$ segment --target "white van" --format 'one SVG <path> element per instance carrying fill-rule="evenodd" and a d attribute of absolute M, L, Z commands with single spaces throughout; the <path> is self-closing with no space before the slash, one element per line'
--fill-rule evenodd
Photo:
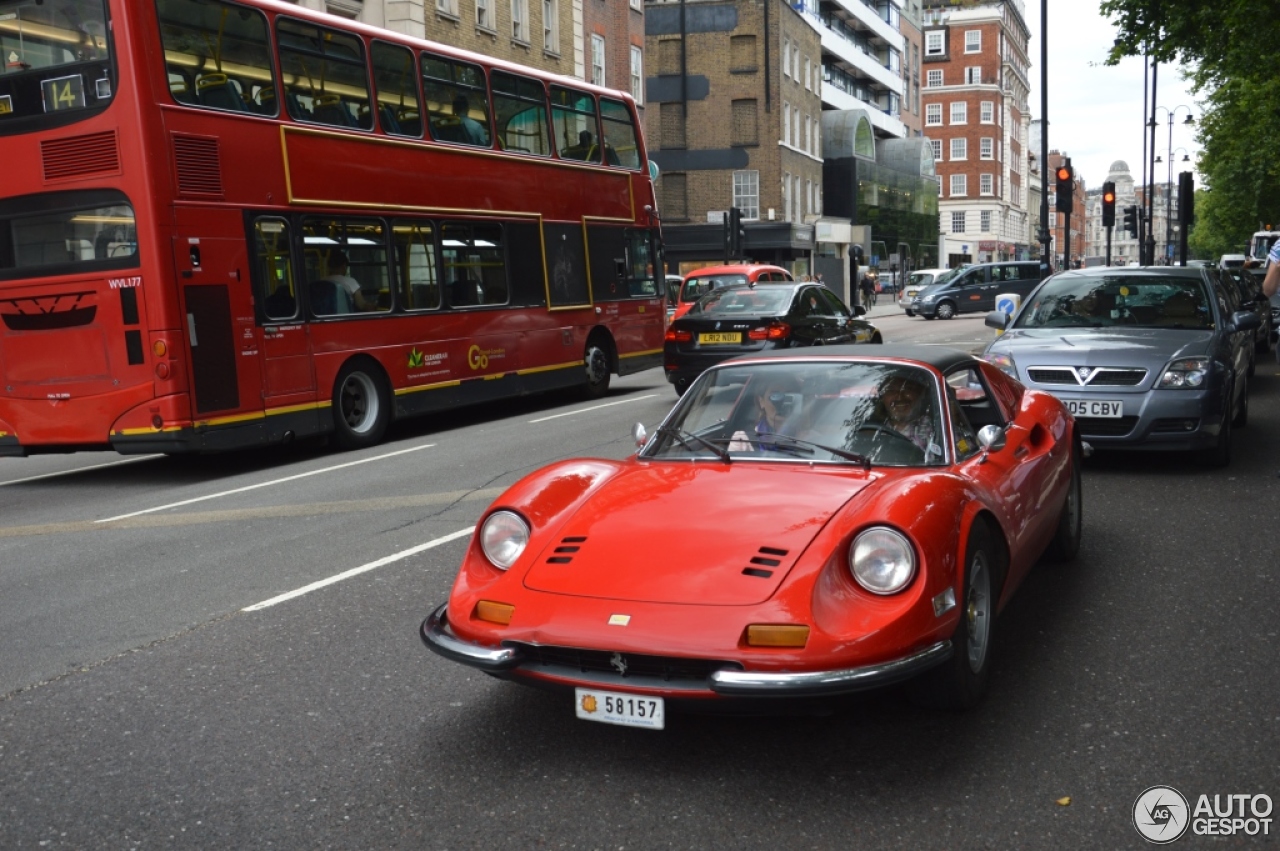
<path fill-rule="evenodd" d="M 908 316 L 915 316 L 914 311 L 911 306 L 912 302 L 922 289 L 934 283 L 937 279 L 950 271 L 946 269 L 922 269 L 909 274 L 904 285 L 899 293 L 898 306 L 904 309 Z"/>

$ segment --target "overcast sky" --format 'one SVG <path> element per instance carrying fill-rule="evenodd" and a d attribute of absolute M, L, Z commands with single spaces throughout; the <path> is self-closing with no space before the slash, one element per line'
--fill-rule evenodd
<path fill-rule="evenodd" d="M 1116 66 L 1106 66 L 1103 61 L 1114 42 L 1114 26 L 1098 11 L 1099 0 L 1048 0 L 1048 87 L 1049 147 L 1070 156 L 1077 176 L 1084 178 L 1087 188 L 1101 187 L 1114 160 L 1125 160 L 1136 183 L 1142 180 L 1143 128 L 1143 59 L 1129 57 Z M 1194 161 L 1196 156 L 1195 127 L 1182 124 L 1189 111 L 1178 106 L 1190 106 L 1198 120 L 1201 111 L 1176 67 L 1161 65 L 1158 70 L 1157 104 L 1177 111 L 1172 140 L 1174 152 L 1174 176 L 1192 165 L 1182 163 L 1183 153 L 1176 149 L 1184 147 Z M 1041 119 L 1041 0 L 1024 0 L 1027 22 L 1030 29 L 1030 105 L 1032 121 Z M 1165 161 L 1155 166 L 1157 183 L 1166 181 L 1170 137 L 1165 109 L 1157 111 L 1156 154 Z"/>

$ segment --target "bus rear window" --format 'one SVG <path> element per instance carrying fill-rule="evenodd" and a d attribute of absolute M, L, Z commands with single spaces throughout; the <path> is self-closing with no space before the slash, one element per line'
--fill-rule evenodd
<path fill-rule="evenodd" d="M 0 279 L 72 273 L 90 269 L 124 268 L 137 264 L 137 232 L 133 208 L 123 196 L 116 192 L 93 191 L 9 199 L 0 204 Z"/>
<path fill-rule="evenodd" d="M 83 117 L 85 109 L 106 106 L 113 92 L 107 20 L 104 0 L 0 0 L 0 120 L 0 133 L 31 129 L 23 120 L 58 116 L 63 122 Z"/>

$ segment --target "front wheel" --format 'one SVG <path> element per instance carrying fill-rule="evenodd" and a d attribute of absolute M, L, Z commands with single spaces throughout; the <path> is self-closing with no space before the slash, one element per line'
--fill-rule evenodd
<path fill-rule="evenodd" d="M 908 317 L 914 317 L 915 315 L 914 311 L 909 309 L 905 310 L 905 312 Z"/>
<path fill-rule="evenodd" d="M 954 318 L 956 314 L 956 310 L 953 304 L 945 301 L 938 304 L 936 314 L 938 318 L 945 320 L 949 320 Z"/>
<path fill-rule="evenodd" d="M 374 445 L 382 440 L 391 417 L 391 401 L 381 374 L 366 364 L 357 361 L 344 366 L 336 381 L 332 401 L 336 443 L 343 449 L 357 449 Z"/>
<path fill-rule="evenodd" d="M 912 698 L 923 705 L 954 710 L 967 710 L 978 704 L 986 690 L 990 668 L 989 664 L 998 589 L 998 551 L 985 525 L 978 523 L 971 529 L 965 557 L 965 570 L 959 622 L 952 638 L 953 656 L 946 662 L 911 682 Z"/>
<path fill-rule="evenodd" d="M 1224 417 L 1220 429 L 1216 445 L 1212 448 L 1200 451 L 1198 459 L 1204 466 L 1215 468 L 1224 468 L 1229 466 L 1231 459 L 1232 424 L 1233 418 L 1229 412 Z"/>

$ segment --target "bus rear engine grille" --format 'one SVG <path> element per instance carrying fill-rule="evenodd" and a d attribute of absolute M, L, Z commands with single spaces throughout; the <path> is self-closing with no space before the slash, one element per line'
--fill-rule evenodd
<path fill-rule="evenodd" d="M 44 177 L 46 181 L 62 180 L 93 175 L 120 173 L 120 158 L 115 130 L 41 142 L 41 149 Z"/>

